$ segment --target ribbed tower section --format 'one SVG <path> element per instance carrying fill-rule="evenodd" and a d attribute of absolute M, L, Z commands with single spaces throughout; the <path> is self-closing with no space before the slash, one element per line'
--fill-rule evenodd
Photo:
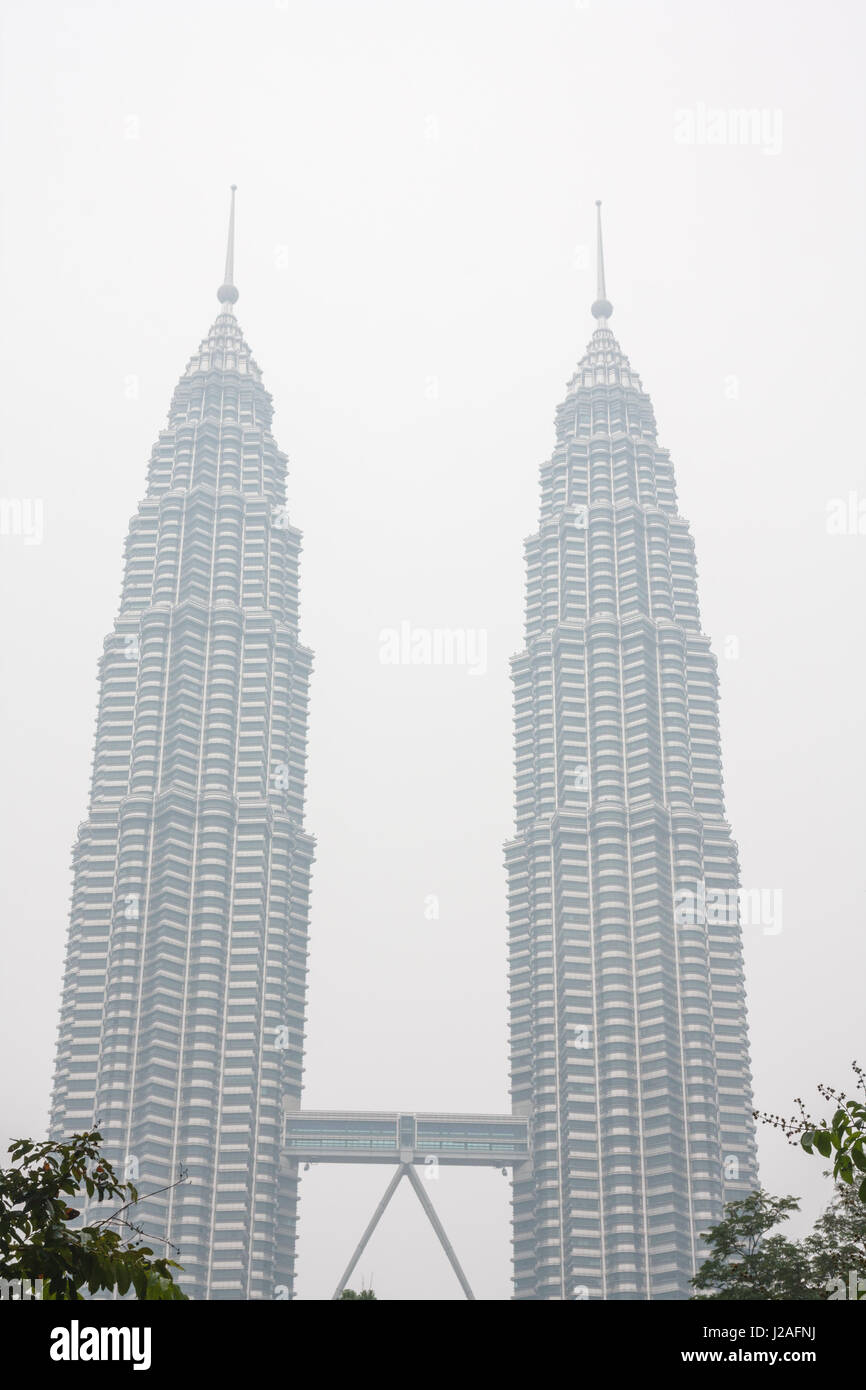
<path fill-rule="evenodd" d="M 188 1181 L 144 1202 L 135 1214 L 149 1232 L 165 1234 L 180 1250 L 182 1288 L 196 1298 L 263 1299 L 291 1296 L 297 1173 L 279 1174 L 281 1098 L 297 1107 L 301 1092 L 312 840 L 303 827 L 309 652 L 298 640 L 299 532 L 286 522 L 286 460 L 271 435 L 272 403 L 232 310 L 237 295 L 228 270 L 220 314 L 176 387 L 168 421 L 151 455 L 146 494 L 129 529 L 120 612 L 104 645 L 89 815 L 79 827 L 50 1131 L 57 1139 L 98 1122 L 109 1158 L 146 1193 L 188 1174 Z"/>
<path fill-rule="evenodd" d="M 516 762 L 516 831 L 506 848 L 509 902 L 511 1079 L 514 1111 L 532 1116 L 533 1162 L 515 1174 L 513 1209 L 515 1296 L 522 1299 L 680 1299 L 690 1297 L 689 1280 L 701 1255 L 700 1234 L 721 1217 L 723 1204 L 754 1190 L 757 1178 L 738 898 L 739 866 L 723 803 L 716 663 L 700 625 L 693 540 L 678 508 L 669 453 L 658 446 L 652 404 L 610 330 L 601 263 L 597 327 L 556 414 L 556 450 L 542 468 L 540 529 L 527 541 L 526 649 L 513 660 Z"/>

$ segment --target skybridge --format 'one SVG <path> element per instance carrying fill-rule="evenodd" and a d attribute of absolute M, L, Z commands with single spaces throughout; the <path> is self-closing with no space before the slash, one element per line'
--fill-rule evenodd
<path fill-rule="evenodd" d="M 530 1162 L 529 1120 L 526 1116 L 481 1114 L 291 1110 L 286 1104 L 283 1115 L 282 1164 L 392 1164 L 396 1169 L 332 1297 L 339 1299 L 357 1263 L 402 1178 L 406 1177 L 415 1191 L 468 1299 L 475 1298 L 434 1208 L 425 1182 L 420 1179 L 415 1168 L 422 1167 L 426 1179 L 433 1177 L 440 1166 L 489 1166 L 507 1170 Z"/>

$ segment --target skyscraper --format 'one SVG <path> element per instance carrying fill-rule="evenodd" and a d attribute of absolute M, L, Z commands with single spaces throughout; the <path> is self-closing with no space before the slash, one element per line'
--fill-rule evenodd
<path fill-rule="evenodd" d="M 510 1032 L 513 1109 L 530 1118 L 532 1162 L 516 1170 L 513 1208 L 516 1294 L 518 1298 L 664 1299 L 688 1297 L 702 1232 L 757 1183 L 738 897 L 738 859 L 723 805 L 716 663 L 700 624 L 693 541 L 678 510 L 671 457 L 658 443 L 651 401 L 609 327 L 599 208 L 597 325 L 557 412 L 555 452 L 542 467 L 539 531 L 527 541 L 525 649 L 513 661 L 517 826 L 506 850 L 509 892 Z"/>
<path fill-rule="evenodd" d="M 119 614 L 103 648 L 90 806 L 74 849 L 74 881 L 50 1127 L 53 1138 L 99 1124 L 109 1159 L 145 1193 L 189 1177 L 138 1211 L 148 1230 L 164 1233 L 180 1250 L 183 1289 L 197 1298 L 273 1298 L 291 1286 L 297 1177 L 291 1165 L 280 1174 L 282 1098 L 300 1099 L 312 840 L 304 828 L 307 698 L 312 656 L 298 636 L 299 532 L 287 522 L 285 485 L 287 461 L 271 435 L 272 403 L 235 316 L 233 188 L 226 269 L 218 315 L 176 386 L 167 424 L 152 451 L 144 499 L 130 525 Z"/>

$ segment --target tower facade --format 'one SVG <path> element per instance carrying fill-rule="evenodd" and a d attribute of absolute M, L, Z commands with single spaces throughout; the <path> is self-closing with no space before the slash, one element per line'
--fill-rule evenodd
<path fill-rule="evenodd" d="M 677 506 L 672 460 L 658 443 L 651 401 L 609 327 L 599 215 L 597 325 L 556 416 L 555 452 L 542 467 L 539 529 L 527 542 L 525 648 L 513 661 L 517 825 L 508 846 L 511 1076 L 513 1111 L 530 1118 L 532 1162 L 515 1171 L 513 1210 L 515 1293 L 521 1299 L 683 1299 L 701 1253 L 700 1234 L 721 1218 L 724 1203 L 755 1189 L 757 1176 L 738 900 L 739 870 L 723 799 L 716 662 L 700 625 L 693 540 Z"/>
<path fill-rule="evenodd" d="M 103 648 L 90 805 L 74 850 L 74 882 L 51 1114 L 52 1138 L 98 1125 L 110 1160 L 143 1194 L 137 1218 L 180 1250 L 181 1286 L 193 1297 L 241 1299 L 291 1296 L 298 1170 L 279 1162 L 283 1098 L 299 1103 L 304 1032 L 309 892 L 314 843 L 303 827 L 310 655 L 298 636 L 299 532 L 287 522 L 285 457 L 272 438 L 272 402 L 234 314 L 234 189 L 227 260 L 218 316 L 177 384 L 167 422 L 151 454 L 145 497 L 130 525 L 119 614 Z"/>

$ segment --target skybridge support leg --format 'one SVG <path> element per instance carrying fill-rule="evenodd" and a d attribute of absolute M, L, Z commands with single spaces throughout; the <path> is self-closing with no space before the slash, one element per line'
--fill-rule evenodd
<path fill-rule="evenodd" d="M 332 1301 L 339 1300 L 363 1252 L 402 1178 L 406 1175 L 422 1206 L 468 1300 L 475 1301 L 471 1288 L 441 1223 L 430 1198 L 411 1163 L 400 1163 L 362 1236 L 332 1297 Z"/>
<path fill-rule="evenodd" d="M 359 1242 L 333 1296 L 332 1301 L 339 1299 L 381 1217 L 388 1205 L 401 1179 L 408 1170 L 408 1165 L 400 1164 L 397 1168 L 365 1231 Z"/>
<path fill-rule="evenodd" d="M 430 1198 L 412 1165 L 405 1165 L 405 1171 L 423 1207 L 468 1300 L 474 1300 L 474 1295 L 441 1223 Z"/>

